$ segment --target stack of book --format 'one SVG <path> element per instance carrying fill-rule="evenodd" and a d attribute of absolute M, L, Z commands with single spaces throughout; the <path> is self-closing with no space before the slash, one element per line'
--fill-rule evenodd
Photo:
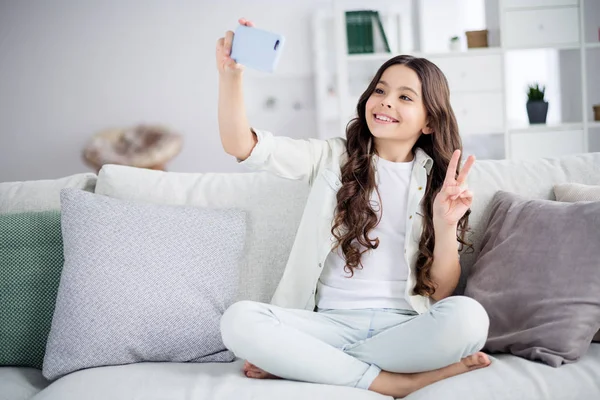
<path fill-rule="evenodd" d="M 390 52 L 389 46 L 378 11 L 368 10 L 363 10 L 359 11 L 349 11 L 345 12 L 348 54 L 356 54 L 375 53 L 374 36 L 379 31 L 383 43 L 385 52 Z"/>

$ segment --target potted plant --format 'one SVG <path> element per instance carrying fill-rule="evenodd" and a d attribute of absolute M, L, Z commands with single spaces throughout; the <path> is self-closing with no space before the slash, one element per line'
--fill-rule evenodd
<path fill-rule="evenodd" d="M 529 85 L 527 94 L 528 100 L 526 104 L 528 116 L 530 124 L 546 123 L 546 120 L 548 108 L 548 102 L 544 100 L 545 92 L 545 86 L 540 87 L 538 83 L 534 83 L 536 84 Z"/>
<path fill-rule="evenodd" d="M 449 43 L 449 47 L 451 51 L 460 51 L 460 40 L 459 36 L 453 36 L 452 38 L 451 36 Z"/>

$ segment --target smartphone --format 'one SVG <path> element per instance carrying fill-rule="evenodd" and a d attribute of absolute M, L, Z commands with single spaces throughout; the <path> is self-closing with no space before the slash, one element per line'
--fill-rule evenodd
<path fill-rule="evenodd" d="M 274 72 L 277 66 L 285 41 L 285 37 L 279 34 L 274 33 L 256 28 L 243 25 L 239 25 L 235 30 L 232 44 L 232 48 L 230 57 L 238 63 L 251 68 L 266 72 Z"/>

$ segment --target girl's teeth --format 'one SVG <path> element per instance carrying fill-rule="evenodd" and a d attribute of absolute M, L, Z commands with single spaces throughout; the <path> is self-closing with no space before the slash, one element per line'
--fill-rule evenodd
<path fill-rule="evenodd" d="M 386 117 L 378 116 L 377 114 L 376 119 L 381 120 L 387 122 L 396 122 Z"/>

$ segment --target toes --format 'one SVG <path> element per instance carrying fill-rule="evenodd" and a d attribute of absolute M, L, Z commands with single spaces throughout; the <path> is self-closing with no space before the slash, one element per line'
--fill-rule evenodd
<path fill-rule="evenodd" d="M 254 365 L 246 361 L 243 367 L 243 370 L 244 372 L 254 370 L 258 370 L 258 368 Z"/>
<path fill-rule="evenodd" d="M 465 357 L 464 359 L 463 359 L 466 366 L 470 368 L 476 365 L 476 359 L 477 355 L 476 354 Z"/>
<path fill-rule="evenodd" d="M 251 371 L 248 371 L 244 374 L 249 378 L 258 378 L 258 373 L 254 371 L 250 370 Z"/>
<path fill-rule="evenodd" d="M 486 354 L 482 352 L 475 353 L 477 354 L 472 355 L 473 359 L 475 365 L 486 365 L 489 363 L 489 359 L 487 355 Z"/>
<path fill-rule="evenodd" d="M 267 375 L 266 373 L 261 371 L 262 372 L 251 370 L 247 372 L 246 371 L 246 376 L 250 378 L 259 379 L 264 379 L 268 376 Z"/>
<path fill-rule="evenodd" d="M 485 365 L 489 365 L 491 362 L 488 357 L 487 354 L 481 352 L 479 353 L 478 354 L 478 359 L 480 364 Z"/>
<path fill-rule="evenodd" d="M 490 364 L 489 358 L 486 354 L 482 352 L 478 352 L 465 358 L 464 360 L 464 364 L 469 368 L 478 368 L 486 366 Z"/>
<path fill-rule="evenodd" d="M 483 361 L 484 359 L 483 364 L 485 366 L 490 365 L 492 362 L 488 356 L 486 355 L 488 354 L 484 354 L 483 357 Z"/>

